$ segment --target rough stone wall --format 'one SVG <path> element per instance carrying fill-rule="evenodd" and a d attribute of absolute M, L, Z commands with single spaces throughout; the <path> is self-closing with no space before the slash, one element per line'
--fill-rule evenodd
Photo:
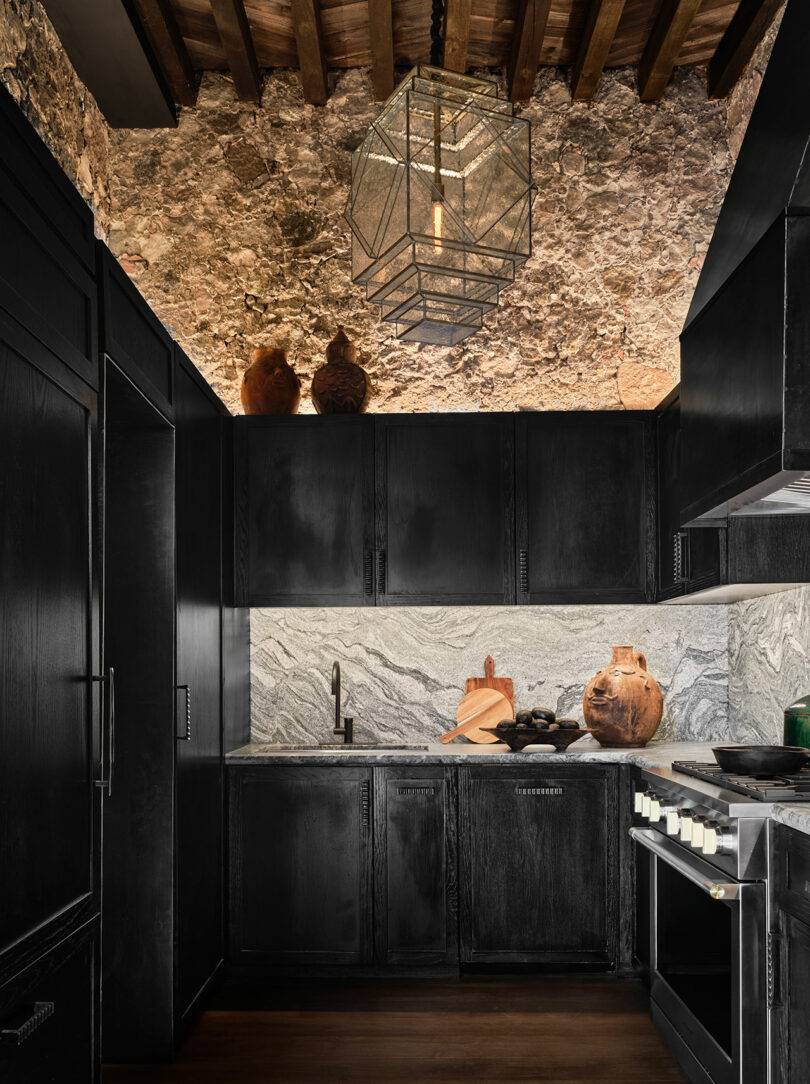
<path fill-rule="evenodd" d="M 277 72 L 267 80 L 261 108 L 237 102 L 228 77 L 206 73 L 196 109 L 183 111 L 177 131 L 112 132 L 113 216 L 110 246 L 232 410 L 239 411 L 239 384 L 253 347 L 261 344 L 286 346 L 304 385 L 303 411 L 312 410 L 308 385 L 338 322 L 343 323 L 373 381 L 373 411 L 557 409 L 643 407 L 653 406 L 678 379 L 678 335 L 730 173 L 725 102 L 707 103 L 703 74 L 680 69 L 660 104 L 640 103 L 630 68 L 606 72 L 592 106 L 572 104 L 563 71 L 542 70 L 533 97 L 522 110 L 533 125 L 533 169 L 538 191 L 534 206 L 534 253 L 482 331 L 453 349 L 399 343 L 350 280 L 350 235 L 342 217 L 350 173 L 350 156 L 376 112 L 364 71 L 341 72 L 325 108 L 304 104 L 296 73 Z"/>
<path fill-rule="evenodd" d="M 10 92 L 94 212 L 97 235 L 106 238 L 110 215 L 110 192 L 108 158 L 108 127 L 93 97 L 76 74 L 38 0 L 0 0 L 0 81 Z"/>

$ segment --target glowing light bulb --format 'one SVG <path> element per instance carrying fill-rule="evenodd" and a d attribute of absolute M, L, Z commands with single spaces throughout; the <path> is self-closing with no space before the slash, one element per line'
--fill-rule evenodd
<path fill-rule="evenodd" d="M 443 200 L 439 199 L 433 201 L 433 224 L 434 246 L 438 251 L 442 251 L 443 225 Z"/>

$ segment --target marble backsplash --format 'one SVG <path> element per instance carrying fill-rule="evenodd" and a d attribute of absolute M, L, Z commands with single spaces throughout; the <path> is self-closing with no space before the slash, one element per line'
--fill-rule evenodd
<path fill-rule="evenodd" d="M 805 586 L 733 604 L 729 608 L 729 711 L 730 733 L 733 741 L 782 743 L 784 708 L 800 697 L 810 693 L 810 587 Z"/>
<path fill-rule="evenodd" d="M 672 740 L 728 740 L 728 608 L 724 606 L 536 606 L 530 607 L 322 608 L 253 609 L 251 613 L 251 739 L 263 742 L 331 741 L 335 704 L 330 692 L 332 662 L 338 658 L 342 667 L 343 714 L 355 717 L 355 741 L 433 741 L 455 724 L 455 714 L 467 677 L 483 673 L 484 657 L 494 655 L 497 673 L 514 678 L 517 707 L 549 706 L 562 715 L 582 719 L 582 695 L 589 678 L 611 659 L 611 644 L 631 644 L 643 653 L 664 694 L 664 716 L 657 738 Z"/>

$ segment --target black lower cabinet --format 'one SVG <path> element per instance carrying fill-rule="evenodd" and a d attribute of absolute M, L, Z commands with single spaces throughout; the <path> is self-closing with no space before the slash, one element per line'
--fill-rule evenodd
<path fill-rule="evenodd" d="M 380 965 L 414 966 L 437 966 L 455 964 L 458 958 L 456 849 L 456 803 L 455 770 L 440 766 L 375 769 L 374 792 L 374 898 L 376 958 Z"/>
<path fill-rule="evenodd" d="M 618 774 L 601 766 L 556 767 L 552 769 L 469 767 L 459 768 L 461 959 L 464 964 L 529 964 L 604 970 L 616 965 L 618 936 L 619 865 L 617 848 L 618 800 Z"/>
<path fill-rule="evenodd" d="M 285 767 L 231 768 L 230 776 L 230 956 L 233 963 L 261 963 L 271 965 L 356 965 L 370 963 L 372 956 L 372 849 L 371 768 L 341 767 Z"/>
<path fill-rule="evenodd" d="M 775 830 L 775 927 L 771 933 L 772 986 L 771 992 L 776 1021 L 772 1078 L 782 1084 L 805 1084 L 810 1063 L 810 935 L 810 836 L 779 825 Z"/>
<path fill-rule="evenodd" d="M 98 922 L 94 920 L 36 960 L 0 989 L 0 1079 L 6 1084 L 91 1084 L 98 1080 Z"/>

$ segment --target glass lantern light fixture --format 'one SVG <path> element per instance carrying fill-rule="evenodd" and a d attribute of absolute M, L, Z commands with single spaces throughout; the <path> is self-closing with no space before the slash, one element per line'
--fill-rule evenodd
<path fill-rule="evenodd" d="M 421 64 L 412 70 L 387 101 L 353 156 L 351 188 L 345 216 L 352 230 L 352 280 L 365 285 L 368 301 L 380 305 L 382 319 L 394 324 L 398 339 L 452 346 L 482 328 L 483 314 L 497 307 L 500 290 L 514 281 L 515 271 L 531 254 L 531 205 L 534 189 L 531 178 L 529 121 L 515 117 L 512 102 L 499 97 L 496 83 Z"/>

